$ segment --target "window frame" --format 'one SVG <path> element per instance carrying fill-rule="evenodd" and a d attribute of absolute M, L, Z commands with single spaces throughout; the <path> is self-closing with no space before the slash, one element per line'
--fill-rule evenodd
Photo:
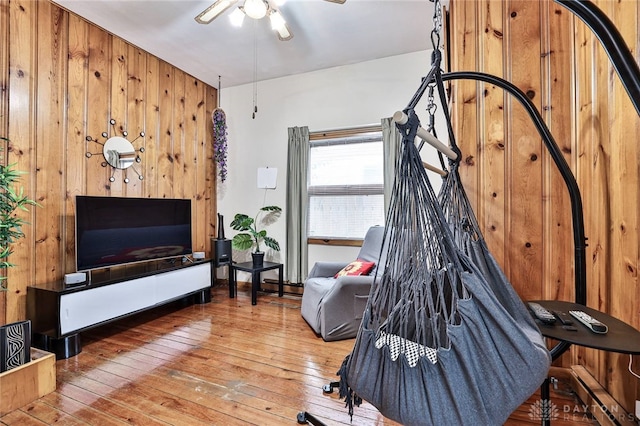
<path fill-rule="evenodd" d="M 371 142 L 382 142 L 382 125 L 370 125 L 345 129 L 309 132 L 309 149 L 320 146 L 328 146 L 350 144 L 362 143 L 372 139 Z M 364 237 L 359 239 L 334 237 L 320 237 L 314 236 L 307 238 L 307 244 L 312 245 L 342 246 L 361 247 Z M 358 187 L 364 190 L 362 194 L 378 195 L 384 193 L 384 183 L 382 184 L 358 185 Z M 312 190 L 310 185 L 308 188 L 307 201 L 313 196 L 321 194 L 326 195 L 336 190 L 323 186 L 318 186 L 319 190 Z M 338 195 L 343 195 L 344 191 L 339 191 Z M 345 139 L 354 138 L 349 141 L 345 141 Z M 309 216 L 309 207 L 306 213 Z"/>

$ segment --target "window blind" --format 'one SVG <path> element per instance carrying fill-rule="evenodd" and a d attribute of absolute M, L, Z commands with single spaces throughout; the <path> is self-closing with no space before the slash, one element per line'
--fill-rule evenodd
<path fill-rule="evenodd" d="M 333 138 L 317 138 L 310 143 L 309 164 L 309 187 L 308 234 L 310 238 L 335 239 L 362 239 L 370 226 L 384 224 L 383 152 L 381 131 L 372 131 L 368 127 L 366 131 Z"/>

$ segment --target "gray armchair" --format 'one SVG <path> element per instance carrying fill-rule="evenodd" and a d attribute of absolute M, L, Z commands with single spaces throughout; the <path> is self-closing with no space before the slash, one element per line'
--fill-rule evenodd
<path fill-rule="evenodd" d="M 301 314 L 314 331 L 326 341 L 332 341 L 352 338 L 356 336 L 368 298 L 374 275 L 381 275 L 383 270 L 383 263 L 379 262 L 379 258 L 383 241 L 384 227 L 376 226 L 368 230 L 357 258 L 363 260 L 375 262 L 377 264 L 368 276 L 342 276 L 334 279 L 335 274 L 350 263 L 348 262 L 317 262 L 312 269 L 304 285 L 301 307 Z"/>

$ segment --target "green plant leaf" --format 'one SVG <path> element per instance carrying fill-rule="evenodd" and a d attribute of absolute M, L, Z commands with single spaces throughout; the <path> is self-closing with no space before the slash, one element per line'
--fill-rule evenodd
<path fill-rule="evenodd" d="M 249 249 L 253 246 L 254 242 L 253 237 L 249 234 L 245 233 L 241 233 L 234 236 L 232 240 L 232 247 L 238 250 L 245 250 Z"/>
<path fill-rule="evenodd" d="M 24 193 L 24 188 L 18 186 L 14 186 L 21 176 L 27 173 L 14 169 L 17 163 L 13 163 L 6 166 L 0 165 L 0 269 L 4 269 L 15 266 L 15 265 L 7 260 L 13 251 L 11 245 L 24 236 L 22 229 L 22 225 L 28 222 L 14 214 L 18 210 L 28 211 L 27 206 L 31 205 L 40 206 L 37 202 L 28 198 Z M 0 284 L 7 278 L 5 277 L 0 277 Z M 6 287 L 0 286 L 0 290 L 6 290 Z M 8 141 L 7 137 L 0 139 Z"/>
<path fill-rule="evenodd" d="M 283 210 L 278 206 L 265 206 L 260 209 L 260 210 L 270 212 L 280 212 Z"/>
<path fill-rule="evenodd" d="M 265 235 L 264 240 L 264 242 L 266 246 L 274 250 L 279 251 L 280 251 L 280 247 L 278 242 L 274 239 L 271 237 L 266 237 Z"/>
<path fill-rule="evenodd" d="M 232 229 L 242 231 L 247 231 L 251 230 L 251 226 L 254 222 L 254 219 L 250 217 L 245 214 L 236 214 L 233 220 L 230 224 Z"/>

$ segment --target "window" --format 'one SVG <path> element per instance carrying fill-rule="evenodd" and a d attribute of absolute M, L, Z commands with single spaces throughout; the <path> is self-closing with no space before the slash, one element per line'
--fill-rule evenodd
<path fill-rule="evenodd" d="M 313 239 L 321 239 L 326 240 L 343 239 L 347 240 L 362 239 L 371 225 L 384 225 L 384 196 L 382 131 L 378 126 L 341 133 L 333 137 L 326 133 L 311 133 L 310 138 L 308 193 L 309 197 L 308 218 L 308 238 Z"/>

